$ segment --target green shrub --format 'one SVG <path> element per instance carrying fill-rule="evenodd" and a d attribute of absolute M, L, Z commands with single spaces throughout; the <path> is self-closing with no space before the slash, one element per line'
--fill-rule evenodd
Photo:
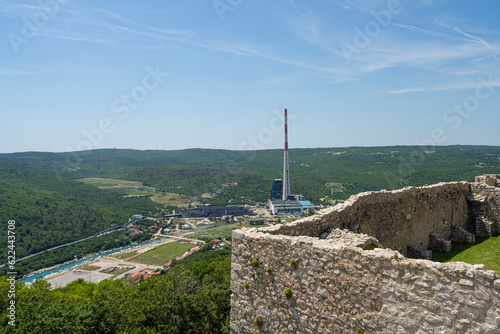
<path fill-rule="evenodd" d="M 266 270 L 267 273 L 270 274 L 272 273 L 272 270 L 270 265 L 267 265 Z"/>
<path fill-rule="evenodd" d="M 285 296 L 287 299 L 291 299 L 292 297 L 292 290 L 290 288 L 286 288 L 285 291 Z"/>
<path fill-rule="evenodd" d="M 263 262 L 259 260 L 259 257 L 255 257 L 257 258 L 252 259 L 252 265 L 254 268 L 258 268 L 262 263 Z"/>
<path fill-rule="evenodd" d="M 291 258 L 290 261 L 290 265 L 295 269 L 297 268 L 297 264 L 295 259 Z"/>
<path fill-rule="evenodd" d="M 261 315 L 257 315 L 254 320 L 254 324 L 259 328 L 262 328 L 263 324 L 263 320 Z"/>

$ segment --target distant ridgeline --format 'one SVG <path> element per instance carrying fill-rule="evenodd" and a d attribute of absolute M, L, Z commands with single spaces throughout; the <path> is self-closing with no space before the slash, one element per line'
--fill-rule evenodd
<path fill-rule="evenodd" d="M 0 228 L 6 229 L 8 220 L 16 220 L 17 246 L 15 255 L 19 258 L 55 246 L 83 238 L 108 228 L 114 223 L 123 223 L 133 214 L 159 215 L 165 212 L 167 204 L 150 200 L 152 194 L 182 194 L 190 201 L 217 206 L 265 203 L 270 195 L 272 180 L 281 177 L 283 162 L 282 150 L 240 151 L 194 149 L 173 151 L 145 151 L 106 149 L 68 153 L 53 153 L 31 152 L 0 155 Z M 404 186 L 420 186 L 441 181 L 473 181 L 476 175 L 500 173 L 500 147 L 473 146 L 419 147 L 395 146 L 396 147 L 290 149 L 290 174 L 294 193 L 302 194 L 316 204 L 330 204 L 332 200 L 344 200 L 359 192 L 386 189 L 398 189 Z M 74 254 L 59 252 L 52 258 L 43 257 L 19 265 L 19 271 L 34 270 L 38 266 L 54 264 L 64 256 L 69 258 L 89 252 L 89 248 L 100 250 L 112 246 L 111 243 L 122 243 L 122 237 L 107 236 L 74 250 Z M 141 182 L 151 192 L 145 197 L 124 197 L 121 189 L 99 189 L 92 185 L 76 181 L 84 178 L 107 178 Z M 0 245 L 0 263 L 6 263 L 6 244 Z M 201 196 L 205 194 L 216 194 L 216 196 Z"/>
<path fill-rule="evenodd" d="M 265 203 L 269 197 L 271 180 L 282 177 L 283 161 L 282 150 L 241 151 L 194 149 L 171 151 L 145 151 L 106 149 L 68 153 L 33 153 L 0 154 L 0 168 L 5 171 L 20 169 L 25 171 L 42 172 L 60 178 L 73 180 L 92 177 L 120 179 L 143 182 L 144 186 L 155 187 L 158 192 L 176 193 L 199 197 L 205 193 L 215 193 L 226 184 L 232 183 L 236 185 L 228 187 L 216 198 L 204 198 L 205 203 L 226 205 L 228 200 L 233 199 L 232 204 Z M 392 190 L 407 186 L 420 186 L 437 182 L 458 181 L 473 181 L 475 176 L 500 172 L 500 147 L 480 146 L 451 146 L 439 147 L 411 146 L 396 146 L 392 147 L 372 147 L 290 149 L 290 171 L 293 187 L 292 192 L 301 194 L 317 203 L 321 198 L 336 199 L 346 199 L 351 195 L 364 191 L 385 189 Z"/>

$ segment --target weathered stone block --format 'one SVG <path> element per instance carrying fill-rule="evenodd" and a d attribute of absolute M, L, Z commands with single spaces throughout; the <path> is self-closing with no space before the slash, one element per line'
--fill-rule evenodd
<path fill-rule="evenodd" d="M 429 240 L 429 249 L 439 251 L 446 252 L 450 252 L 452 247 L 451 240 L 446 240 L 440 236 L 436 233 L 430 233 Z"/>
<path fill-rule="evenodd" d="M 476 236 L 483 237 L 490 237 L 494 235 L 496 231 L 496 223 L 487 217 L 483 216 L 478 216 L 475 222 Z"/>
<path fill-rule="evenodd" d="M 462 228 L 458 226 L 452 226 L 452 241 L 456 242 L 465 243 L 474 243 L 475 241 L 475 235 L 471 233 L 468 232 Z"/>
<path fill-rule="evenodd" d="M 500 175 L 496 174 L 491 174 L 487 175 L 476 176 L 475 181 L 477 183 L 484 184 L 488 186 L 495 187 L 500 187 Z"/>
<path fill-rule="evenodd" d="M 411 258 L 418 259 L 432 260 L 432 251 L 426 249 L 416 245 L 411 244 L 407 246 L 407 256 Z"/>

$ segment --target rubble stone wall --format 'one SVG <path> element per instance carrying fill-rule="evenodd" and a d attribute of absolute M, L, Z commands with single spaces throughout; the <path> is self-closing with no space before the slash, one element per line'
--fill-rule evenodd
<path fill-rule="evenodd" d="M 292 223 L 271 227 L 233 231 L 233 246 L 231 284 L 231 333 L 454 333 L 500 333 L 500 276 L 482 266 L 459 263 L 445 264 L 405 257 L 408 244 L 428 248 L 431 232 L 433 242 L 445 244 L 458 231 L 467 234 L 479 216 L 485 216 L 485 220 L 499 222 L 500 187 L 480 183 L 474 184 L 459 182 L 393 191 L 370 192 L 352 196 L 348 201 Z M 319 238 L 327 230 L 337 228 L 348 229 L 353 232 L 335 231 L 323 240 Z"/>
<path fill-rule="evenodd" d="M 319 212 L 314 216 L 305 218 L 290 224 L 282 225 L 269 229 L 267 233 L 287 235 L 298 235 L 317 236 L 329 228 L 336 228 L 349 229 L 356 232 L 367 234 L 376 238 L 385 247 L 396 250 L 405 255 L 407 254 L 407 245 L 412 244 L 428 249 L 430 233 L 435 233 L 444 239 L 451 240 L 452 226 L 457 226 L 466 229 L 469 219 L 468 199 L 471 191 L 471 185 L 465 181 L 456 183 L 442 183 L 435 185 L 423 187 L 410 187 L 395 191 L 390 191 L 367 192 L 352 196 L 345 202 L 328 209 Z"/>
<path fill-rule="evenodd" d="M 472 184 L 472 189 L 473 191 L 471 201 L 471 215 L 478 217 L 485 217 L 493 221 L 496 226 L 496 233 L 500 233 L 500 175 L 485 175 L 483 176 L 476 177 L 476 182 Z"/>
<path fill-rule="evenodd" d="M 296 237 L 270 234 L 264 228 L 233 232 L 233 253 L 231 283 L 231 333 L 442 333 L 500 333 L 500 277 L 492 271 L 485 270 L 483 265 L 471 265 L 463 263 L 442 264 L 425 260 L 406 259 L 397 251 L 386 249 L 365 250 L 344 244 L 342 240 L 322 239 L 304 236 Z"/>

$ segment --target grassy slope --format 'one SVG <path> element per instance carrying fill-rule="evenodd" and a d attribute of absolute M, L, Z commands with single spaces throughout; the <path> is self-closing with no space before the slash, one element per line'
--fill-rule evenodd
<path fill-rule="evenodd" d="M 496 271 L 500 276 L 500 235 L 499 235 L 488 238 L 484 238 L 476 237 L 476 244 L 453 243 L 452 251 L 448 253 L 443 252 L 433 251 L 433 260 L 440 262 L 456 262 L 460 261 L 472 264 L 484 264 L 487 269 Z"/>
<path fill-rule="evenodd" d="M 215 239 L 221 239 L 232 240 L 232 230 L 239 229 L 243 227 L 255 227 L 248 225 L 242 225 L 239 223 L 234 224 L 225 224 L 221 226 L 209 229 L 208 231 L 197 233 L 192 236 L 194 238 L 207 241 Z"/>

